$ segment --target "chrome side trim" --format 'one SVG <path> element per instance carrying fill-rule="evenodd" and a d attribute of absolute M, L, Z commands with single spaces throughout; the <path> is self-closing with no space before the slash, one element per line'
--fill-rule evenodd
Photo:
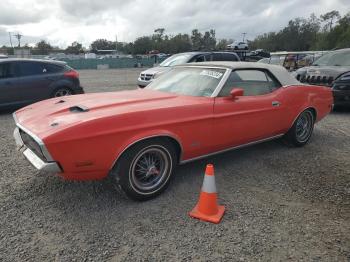
<path fill-rule="evenodd" d="M 37 136 L 29 130 L 20 124 L 19 123 L 17 117 L 15 113 L 13 113 L 13 117 L 17 126 L 17 127 L 21 129 L 33 138 L 39 145 L 43 154 L 48 162 L 54 161 L 52 157 L 46 147 L 42 140 Z"/>
<path fill-rule="evenodd" d="M 251 142 L 241 145 L 233 147 L 215 152 L 208 154 L 200 156 L 186 160 L 180 162 L 180 164 L 183 164 L 197 160 L 211 156 L 229 151 L 234 150 L 241 148 L 246 147 L 257 144 L 265 142 L 279 138 L 283 136 L 285 134 L 278 134 L 278 135 L 271 137 L 255 141 Z"/>
<path fill-rule="evenodd" d="M 178 143 L 180 147 L 180 152 L 181 150 L 179 157 L 179 161 L 182 157 L 183 152 L 183 148 L 182 145 L 178 139 L 173 136 L 172 136 L 168 134 L 156 134 L 158 135 L 154 135 L 141 138 L 133 142 L 127 146 L 121 151 L 113 162 L 111 168 L 110 166 L 110 170 L 112 170 L 114 166 L 117 162 L 121 155 L 128 149 L 135 144 L 141 141 L 146 140 L 152 138 L 163 137 L 167 137 L 173 139 Z"/>

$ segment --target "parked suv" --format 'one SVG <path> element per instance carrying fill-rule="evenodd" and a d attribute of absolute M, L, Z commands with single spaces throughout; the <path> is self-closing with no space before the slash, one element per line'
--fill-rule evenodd
<path fill-rule="evenodd" d="M 0 107 L 16 106 L 16 107 L 25 105 L 49 98 L 84 93 L 83 89 L 80 85 L 79 76 L 78 72 L 67 66 L 65 62 L 57 61 L 52 61 L 29 59 L 0 59 Z"/>
<path fill-rule="evenodd" d="M 310 84 L 323 85 L 331 87 L 333 91 L 334 99 L 334 106 L 346 105 L 350 105 L 350 48 L 346 49 L 341 49 L 327 53 L 316 60 L 315 60 L 311 66 L 298 69 L 294 74 L 297 79 L 302 82 L 306 82 Z"/>
<path fill-rule="evenodd" d="M 148 85 L 153 79 L 166 72 L 170 70 L 173 66 L 181 64 L 189 63 L 193 62 L 216 61 L 240 61 L 240 59 L 236 53 L 230 52 L 187 52 L 185 53 L 181 53 L 173 55 L 168 58 L 161 63 L 158 67 L 154 67 L 146 70 L 140 73 L 138 80 L 138 86 L 142 88 Z"/>

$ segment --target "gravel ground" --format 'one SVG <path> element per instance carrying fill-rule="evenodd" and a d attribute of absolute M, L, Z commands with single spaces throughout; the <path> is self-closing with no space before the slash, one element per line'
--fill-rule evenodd
<path fill-rule="evenodd" d="M 14 123 L 10 113 L 0 113 L 0 261 L 180 261 L 222 261 L 226 260 L 241 261 L 350 261 L 350 111 L 333 113 L 316 125 L 310 144 L 302 148 L 289 148 L 278 141 L 269 142 L 180 166 L 168 190 L 156 199 L 142 203 L 134 202 L 119 195 L 107 181 L 91 182 L 69 182 L 38 172 L 16 151 L 12 137 Z M 217 186 L 221 203 L 226 205 L 227 211 L 221 223 L 217 225 L 201 222 L 188 217 L 188 213 L 196 203 L 201 185 L 205 166 L 209 162 L 215 165 Z M 108 70 L 104 71 L 81 71 L 82 84 L 87 92 L 102 90 L 117 90 L 115 83 L 121 84 L 122 89 L 136 87 L 135 79 L 140 70 Z"/>

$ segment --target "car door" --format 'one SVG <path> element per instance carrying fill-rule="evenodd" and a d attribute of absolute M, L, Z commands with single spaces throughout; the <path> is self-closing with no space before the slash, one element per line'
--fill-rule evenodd
<path fill-rule="evenodd" d="M 45 69 L 42 63 L 37 61 L 16 61 L 15 64 L 15 73 L 19 80 L 19 88 L 21 99 L 24 103 L 31 103 L 45 99 L 49 97 L 49 93 L 48 86 L 52 83 L 53 79 L 47 77 Z"/>
<path fill-rule="evenodd" d="M 262 70 L 255 70 L 246 69 L 244 70 L 236 70 L 232 72 L 215 101 L 214 108 L 214 135 L 217 139 L 216 150 L 220 150 L 228 147 L 232 147 L 277 136 L 280 135 L 286 124 L 285 114 L 287 109 L 282 93 L 283 89 L 275 77 L 269 72 Z M 240 88 L 244 90 L 244 95 L 233 99 L 230 95 L 230 91 L 234 88 Z"/>
<path fill-rule="evenodd" d="M 6 106 L 13 105 L 21 103 L 20 93 L 18 87 L 18 80 L 15 76 L 13 63 L 9 62 L 3 62 L 1 63 L 0 64 L 0 105 L 2 106 Z"/>

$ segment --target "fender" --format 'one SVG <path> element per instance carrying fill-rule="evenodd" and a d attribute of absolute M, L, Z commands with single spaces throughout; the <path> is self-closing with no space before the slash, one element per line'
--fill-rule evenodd
<path fill-rule="evenodd" d="M 127 140 L 120 148 L 122 149 L 118 151 L 113 162 L 110 168 L 111 171 L 112 169 L 119 159 L 124 152 L 137 143 L 151 138 L 163 137 L 167 137 L 172 139 L 176 141 L 180 147 L 180 151 L 179 162 L 181 162 L 183 151 L 183 146 L 180 138 L 175 134 L 166 130 L 151 130 L 153 131 L 144 132 L 136 135 Z"/>

